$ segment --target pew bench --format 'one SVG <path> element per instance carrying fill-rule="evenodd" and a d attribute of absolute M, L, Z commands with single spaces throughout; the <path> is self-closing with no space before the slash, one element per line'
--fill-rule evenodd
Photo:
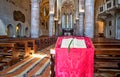
<path fill-rule="evenodd" d="M 101 39 L 95 39 L 97 40 L 93 41 L 95 49 L 95 72 L 108 73 L 112 72 L 110 73 L 116 73 L 120 72 L 119 67 L 120 69 L 120 66 L 117 65 L 120 63 L 120 40 L 107 39 L 103 39 L 99 38 Z"/>
<path fill-rule="evenodd" d="M 16 48 L 17 52 L 21 53 L 19 55 L 21 59 L 25 58 L 29 56 L 30 56 L 30 48 L 28 46 L 28 42 L 27 41 L 23 41 L 19 40 L 20 41 L 10 41 L 16 43 Z"/>
<path fill-rule="evenodd" d="M 8 67 L 9 66 L 15 64 L 19 59 L 18 55 L 19 57 L 19 55 L 18 51 L 17 53 L 15 49 L 16 45 L 15 43 L 0 43 L 0 48 L 2 51 L 0 52 L 1 58 L 0 64 L 1 63 L 6 63 Z M 2 50 L 2 49 L 3 49 L 4 50 Z"/>
<path fill-rule="evenodd" d="M 7 65 L 4 63 L 0 63 L 0 71 L 4 69 L 4 65 L 5 66 Z"/>

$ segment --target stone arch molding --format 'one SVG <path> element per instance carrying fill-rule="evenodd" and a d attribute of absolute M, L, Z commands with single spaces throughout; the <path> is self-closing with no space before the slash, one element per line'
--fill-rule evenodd
<path fill-rule="evenodd" d="M 64 1 L 62 5 L 61 12 L 62 14 L 66 14 L 67 16 L 67 14 L 71 15 L 69 14 L 74 14 L 75 9 L 73 1 L 67 0 L 68 1 Z"/>

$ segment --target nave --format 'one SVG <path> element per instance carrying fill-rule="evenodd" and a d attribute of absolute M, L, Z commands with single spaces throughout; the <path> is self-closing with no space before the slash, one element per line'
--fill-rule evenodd
<path fill-rule="evenodd" d="M 55 77 L 54 73 L 55 75 L 54 69 L 50 69 L 55 67 L 53 67 L 54 65 L 54 61 L 52 61 L 53 60 L 54 60 L 56 59 L 51 57 L 50 53 L 50 49 L 53 49 L 55 46 L 55 42 L 53 45 L 47 46 L 43 49 L 37 52 L 15 64 L 7 68 L 0 72 L 0 77 L 51 77 L 49 76 L 54 77 Z M 109 39 L 101 38 L 94 38 L 93 40 L 92 38 L 93 45 L 94 43 L 95 51 L 95 56 L 94 60 L 95 58 L 94 65 L 94 77 L 120 77 L 119 75 L 120 73 L 120 47 L 119 49 L 120 45 L 120 40 Z M 53 65 L 50 65 L 50 60 L 51 60 L 52 63 Z M 51 70 L 51 75 L 50 73 Z M 53 59 L 50 59 L 50 58 L 51 58 Z"/>

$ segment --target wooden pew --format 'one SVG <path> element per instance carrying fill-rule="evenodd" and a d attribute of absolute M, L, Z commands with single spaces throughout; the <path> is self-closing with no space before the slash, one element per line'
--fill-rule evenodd
<path fill-rule="evenodd" d="M 120 48 L 96 48 L 95 51 L 95 55 L 120 55 Z"/>
<path fill-rule="evenodd" d="M 22 40 L 24 39 L 16 39 L 10 38 L 6 38 L 4 39 L 0 39 L 0 44 L 1 42 L 0 46 L 2 49 L 0 50 L 4 51 L 3 49 L 7 48 L 11 48 L 12 53 L 4 53 L 0 53 L 0 55 L 6 56 L 8 58 L 3 57 L 2 61 L 1 59 L 0 68 L 2 71 L 3 67 L 7 65 L 8 66 L 13 64 L 21 60 L 26 57 L 30 56 L 30 49 L 34 49 L 32 50 L 36 51 L 35 40 L 31 39 L 27 40 L 27 39 Z M 6 65 L 2 64 L 4 63 L 8 63 Z M 21 52 L 25 53 L 26 54 L 21 54 Z M 5 51 L 6 52 L 7 52 L 7 50 Z"/>
<path fill-rule="evenodd" d="M 28 43 L 28 47 L 35 52 L 37 51 L 37 49 L 36 40 L 31 38 L 18 38 L 16 39 L 10 39 L 10 41 L 26 41 Z"/>
<path fill-rule="evenodd" d="M 9 38 L 0 40 L 0 42 L 6 41 L 9 42 L 22 41 L 27 41 L 28 43 L 27 47 L 28 46 L 31 50 L 32 48 L 32 51 L 37 52 L 35 51 L 41 50 L 49 46 L 54 43 L 55 43 L 57 38 L 56 37 L 52 37 L 44 36 L 36 39 L 30 38 Z"/>
<path fill-rule="evenodd" d="M 4 39 L 9 37 L 6 35 L 2 35 L 1 37 L 0 35 L 0 39 Z"/>
<path fill-rule="evenodd" d="M 56 37 L 42 37 L 38 39 L 39 41 L 39 48 L 38 46 L 39 50 L 41 50 L 55 43 L 57 39 Z"/>
<path fill-rule="evenodd" d="M 23 41 L 27 42 L 27 46 L 32 50 L 35 52 L 37 51 L 37 49 L 36 40 L 31 38 L 20 38 L 22 39 L 16 38 L 18 39 L 10 40 L 11 41 Z"/>
<path fill-rule="evenodd" d="M 29 39 L 28 41 L 27 39 L 28 44 L 28 48 L 29 46 L 31 49 L 31 51 L 32 49 L 34 54 L 37 50 L 37 46 L 35 40 L 31 39 Z"/>
<path fill-rule="evenodd" d="M 25 54 L 20 55 L 24 58 L 30 56 L 30 48 L 28 46 L 28 42 L 23 40 L 18 40 L 20 41 L 16 40 L 18 41 L 13 40 L 15 41 L 9 41 L 12 42 L 16 43 L 17 47 L 16 48 L 18 51 L 22 53 L 23 52 Z"/>
<path fill-rule="evenodd" d="M 3 51 L 0 52 L 0 55 L 4 56 L 2 57 L 4 58 L 0 61 L 3 63 L 7 63 L 7 65 L 11 65 L 17 62 L 18 60 L 19 62 L 19 53 L 15 50 L 16 44 L 14 43 L 0 43 L 0 47 L 1 49 L 2 47 Z M 7 57 L 7 59 L 4 57 L 8 56 L 10 57 L 8 58 L 12 58 L 11 59 L 9 62 Z M 4 49 L 5 48 L 9 48 L 10 50 L 10 52 L 7 51 L 9 50 L 4 50 Z"/>
<path fill-rule="evenodd" d="M 94 42 L 92 43 L 120 43 L 120 40 L 115 39 L 103 38 L 95 38 L 91 40 Z"/>
<path fill-rule="evenodd" d="M 8 39 L 4 39 L 0 40 L 0 42 L 1 42 L 5 43 L 3 42 L 10 43 L 15 43 L 16 45 L 17 50 L 22 50 L 23 52 L 24 54 L 25 52 L 25 56 L 23 57 L 26 57 L 30 55 L 30 49 L 32 48 L 28 47 L 28 40 L 25 40 L 17 38 L 6 38 Z"/>
<path fill-rule="evenodd" d="M 98 39 L 96 41 L 96 39 L 93 41 L 95 49 L 95 72 L 99 72 L 97 71 L 101 72 L 105 72 L 103 73 L 108 72 L 112 72 L 116 73 L 120 72 L 119 68 L 120 68 L 118 65 L 118 64 L 120 61 L 120 40 L 107 39 L 102 38 Z M 105 65 L 106 64 L 108 65 Z"/>
<path fill-rule="evenodd" d="M 1 63 L 0 64 L 0 71 L 3 70 L 6 63 Z M 0 55 L 0 62 L 2 62 L 3 58 L 3 55 Z"/>

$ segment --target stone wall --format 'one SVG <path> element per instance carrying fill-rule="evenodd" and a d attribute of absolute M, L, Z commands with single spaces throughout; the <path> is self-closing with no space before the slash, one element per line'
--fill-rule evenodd
<path fill-rule="evenodd" d="M 7 35 L 6 31 L 7 29 L 7 27 L 10 23 L 13 27 L 13 32 L 15 36 L 16 34 L 16 26 L 19 24 L 23 25 L 22 26 L 22 30 L 23 28 L 21 35 L 21 36 L 25 36 L 25 29 L 27 26 L 30 31 L 30 8 L 31 10 L 30 5 L 30 0 L 0 0 L 0 35 Z M 23 23 L 20 19 L 16 20 L 15 21 L 14 16 L 13 12 L 14 12 L 17 11 L 21 12 L 21 13 L 24 17 L 25 19 Z M 18 18 L 19 18 L 22 16 L 20 15 Z M 30 35 L 30 33 L 27 34 Z"/>
<path fill-rule="evenodd" d="M 97 19 L 98 9 L 101 4 L 104 4 L 105 0 L 96 0 L 95 9 L 95 32 L 96 36 L 98 36 L 100 29 L 100 28 L 105 30 L 103 30 L 104 36 L 104 37 L 109 38 L 111 38 L 120 39 L 120 29 L 117 28 L 119 28 L 119 24 L 118 26 L 120 20 L 118 19 L 116 19 L 120 16 L 120 12 L 115 10 L 115 8 L 114 8 L 111 10 L 107 10 L 106 14 L 104 13 L 106 16 L 102 19 L 104 20 L 99 20 Z M 100 23 L 102 22 L 105 23 L 101 25 Z M 119 8 L 116 7 L 118 11 Z M 102 13 L 101 17 L 103 15 Z M 103 28 L 100 27 L 103 26 Z"/>

